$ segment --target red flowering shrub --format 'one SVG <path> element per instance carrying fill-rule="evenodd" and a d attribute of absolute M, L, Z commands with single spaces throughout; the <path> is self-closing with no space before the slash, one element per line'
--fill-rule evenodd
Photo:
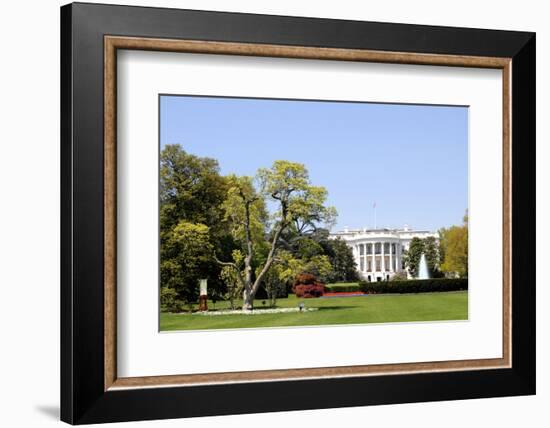
<path fill-rule="evenodd" d="M 317 281 L 317 279 L 314 275 L 310 274 L 301 274 L 296 277 L 292 290 L 298 298 L 311 298 L 318 297 L 322 296 L 325 292 L 325 285 L 322 283 Z"/>
<path fill-rule="evenodd" d="M 295 287 L 297 285 L 304 284 L 308 285 L 317 283 L 317 279 L 314 274 L 304 273 L 296 276 L 294 283 Z"/>
<path fill-rule="evenodd" d="M 324 285 L 320 283 L 316 285 L 299 285 L 295 286 L 295 295 L 300 298 L 310 298 L 319 297 L 324 294 Z"/>

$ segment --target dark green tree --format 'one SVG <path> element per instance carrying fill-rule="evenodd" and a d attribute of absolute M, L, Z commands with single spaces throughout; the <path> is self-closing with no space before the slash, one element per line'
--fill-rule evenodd
<path fill-rule="evenodd" d="M 328 256 L 333 269 L 333 274 L 330 282 L 349 282 L 358 280 L 357 267 L 352 250 L 342 239 L 338 238 L 339 239 L 327 239 L 320 242 L 324 249 L 324 253 Z"/>
<path fill-rule="evenodd" d="M 420 262 L 421 256 L 424 250 L 424 247 L 422 239 L 415 237 L 410 242 L 408 250 L 404 253 L 403 258 L 404 263 L 410 274 L 414 277 L 416 277 L 418 272 L 418 267 Z"/>
<path fill-rule="evenodd" d="M 222 222 L 224 215 L 221 206 L 226 197 L 228 186 L 226 178 L 220 175 L 218 162 L 214 159 L 198 157 L 187 153 L 178 145 L 166 145 L 160 154 L 160 212 L 161 232 L 169 230 L 182 220 L 193 223 L 200 223 L 209 226 L 211 235 L 224 234 Z"/>
<path fill-rule="evenodd" d="M 440 264 L 439 247 L 438 240 L 434 237 L 429 237 L 422 239 L 415 237 L 410 242 L 408 251 L 406 251 L 403 257 L 404 263 L 410 274 L 414 277 L 416 277 L 418 273 L 418 268 L 422 254 L 425 255 L 428 268 L 431 277 L 437 277 L 441 276 L 439 269 Z"/>
<path fill-rule="evenodd" d="M 198 291 L 198 284 L 194 282 L 200 278 L 207 278 L 209 290 L 220 290 L 225 286 L 220 277 L 220 267 L 215 261 L 213 256 L 205 257 L 205 249 L 216 249 L 216 253 L 223 257 L 229 257 L 235 247 L 221 206 L 226 197 L 228 189 L 227 179 L 220 175 L 217 161 L 209 158 L 202 158 L 186 153 L 180 145 L 166 145 L 160 153 L 160 267 L 161 289 L 170 288 L 177 291 L 177 299 L 185 300 L 192 299 Z M 182 233 L 191 240 L 189 245 L 181 241 L 180 237 Z M 194 260 L 192 267 L 186 265 L 186 260 Z M 195 238 L 199 239 L 200 245 L 190 245 L 197 242 Z M 184 272 L 184 267 L 191 269 L 188 273 Z"/>
<path fill-rule="evenodd" d="M 440 276 L 439 273 L 440 261 L 439 248 L 438 240 L 434 237 L 428 237 L 423 240 L 424 248 L 424 252 L 431 277 L 436 277 Z"/>

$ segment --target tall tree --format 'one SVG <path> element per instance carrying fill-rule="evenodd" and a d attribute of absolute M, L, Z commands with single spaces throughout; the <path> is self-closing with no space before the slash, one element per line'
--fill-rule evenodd
<path fill-rule="evenodd" d="M 332 276 L 331 276 L 330 281 L 334 282 L 343 281 L 354 281 L 358 280 L 357 268 L 352 249 L 340 238 L 334 239 L 328 239 L 328 233 L 326 238 L 320 241 L 320 244 L 323 248 L 325 253 L 328 257 L 333 268 Z"/>
<path fill-rule="evenodd" d="M 202 224 L 195 224 L 184 221 L 180 221 L 175 227 L 166 233 L 163 251 L 165 256 L 161 261 L 161 287 L 175 290 L 180 297 L 188 301 L 194 301 L 198 293 L 197 287 L 199 279 L 203 277 L 211 262 L 213 249 L 209 235 L 209 228 Z"/>
<path fill-rule="evenodd" d="M 221 209 L 221 205 L 225 199 L 228 187 L 225 177 L 220 175 L 218 162 L 210 158 L 203 158 L 186 153 L 180 145 L 166 145 L 163 149 L 160 156 L 160 214 L 161 228 L 168 230 L 182 220 L 194 223 L 201 223 L 211 227 L 211 233 L 217 233 L 221 227 L 220 222 L 223 218 L 224 213 Z"/>
<path fill-rule="evenodd" d="M 428 268 L 431 277 L 441 276 L 439 271 L 440 267 L 440 256 L 438 242 L 435 237 L 428 237 L 423 239 L 415 237 L 410 242 L 408 251 L 404 255 L 403 259 L 410 274 L 414 277 L 418 276 L 418 271 L 420 260 L 423 253 L 425 255 Z"/>
<path fill-rule="evenodd" d="M 431 278 L 432 277 L 438 276 L 439 271 L 440 267 L 440 258 L 438 241 L 435 237 L 431 236 L 423 239 L 423 251 L 425 255 Z"/>
<path fill-rule="evenodd" d="M 255 296 L 264 277 L 274 262 L 283 232 L 292 225 L 303 231 L 319 223 L 331 221 L 334 217 L 335 209 L 324 205 L 327 195 L 326 188 L 311 185 L 308 172 L 304 165 L 287 161 L 277 160 L 270 169 L 259 169 L 256 177 L 257 189 L 251 177 L 231 177 L 226 200 L 223 205 L 226 219 L 230 222 L 234 236 L 242 243 L 242 267 L 238 260 L 228 261 L 217 260 L 220 265 L 233 267 L 237 272 L 237 277 L 243 288 L 243 310 L 251 310 Z M 275 212 L 263 222 L 266 202 L 270 203 L 276 207 Z M 261 250 L 261 242 L 265 242 L 267 236 L 267 253 L 261 258 L 258 254 Z M 254 270 L 255 259 L 258 264 Z"/>
<path fill-rule="evenodd" d="M 181 263 L 185 262 L 182 258 L 181 250 L 192 259 L 203 257 L 203 246 L 186 247 L 180 238 L 183 226 L 186 229 L 184 233 L 194 239 L 196 234 L 207 247 L 216 249 L 219 255 L 228 258 L 235 247 L 227 224 L 224 220 L 224 212 L 222 208 L 228 189 L 227 179 L 220 175 L 217 161 L 209 158 L 203 158 L 186 153 L 180 145 L 165 145 L 160 155 L 160 253 L 161 287 L 177 290 L 179 299 L 192 299 L 198 288 L 198 284 L 192 282 L 192 278 L 209 278 L 209 289 L 223 287 L 224 283 L 219 277 L 220 267 L 211 257 L 194 267 L 193 275 L 185 275 Z M 179 233 L 175 232 L 179 226 Z M 202 225 L 207 229 L 201 229 Z"/>
<path fill-rule="evenodd" d="M 468 277 L 468 218 L 467 213 L 463 219 L 463 225 L 459 226 L 453 226 L 447 229 L 442 229 L 440 232 L 440 241 L 444 256 L 443 262 L 440 269 L 447 274 L 460 277 Z"/>
<path fill-rule="evenodd" d="M 403 256 L 403 260 L 407 269 L 411 276 L 416 277 L 418 273 L 418 268 L 420 261 L 422 255 L 424 251 L 424 245 L 422 239 L 416 237 L 412 238 L 407 251 Z"/>

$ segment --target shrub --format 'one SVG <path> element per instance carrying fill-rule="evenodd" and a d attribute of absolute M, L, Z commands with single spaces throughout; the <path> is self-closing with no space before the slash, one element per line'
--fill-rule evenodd
<path fill-rule="evenodd" d="M 390 280 L 395 282 L 396 281 L 403 281 L 407 280 L 407 276 L 406 272 L 402 271 L 394 274 L 394 275 Z"/>
<path fill-rule="evenodd" d="M 359 284 L 351 284 L 349 285 L 332 285 L 325 286 L 325 292 L 358 292 L 362 291 Z"/>
<path fill-rule="evenodd" d="M 160 304 L 161 312 L 177 312 L 177 303 L 178 299 L 177 292 L 172 288 L 166 287 L 162 287 L 160 293 Z"/>
<path fill-rule="evenodd" d="M 305 285 L 307 284 L 297 285 L 294 287 L 296 296 L 300 298 L 313 298 L 320 297 L 325 293 L 325 288 L 323 284 L 319 283 L 314 285 Z"/>
<path fill-rule="evenodd" d="M 296 276 L 296 278 L 294 282 L 294 285 L 304 284 L 308 285 L 317 283 L 317 279 L 314 274 L 304 273 Z"/>
<path fill-rule="evenodd" d="M 325 292 L 325 284 L 318 282 L 316 277 L 311 274 L 301 274 L 296 276 L 292 290 L 298 298 L 309 298 L 318 297 L 322 296 Z"/>
<path fill-rule="evenodd" d="M 456 291 L 468 289 L 468 278 L 455 278 L 451 279 L 445 278 L 433 278 L 423 280 L 415 279 L 402 281 L 360 282 L 360 288 L 364 293 L 375 294 L 398 293 L 412 293 L 435 292 Z"/>

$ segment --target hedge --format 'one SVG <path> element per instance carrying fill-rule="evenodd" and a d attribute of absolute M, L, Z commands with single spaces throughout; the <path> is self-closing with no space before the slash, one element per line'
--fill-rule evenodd
<path fill-rule="evenodd" d="M 416 279 L 396 281 L 389 281 L 373 282 L 361 281 L 359 285 L 360 291 L 371 294 L 408 293 L 438 292 L 468 290 L 468 278 L 433 278 L 431 279 Z"/>
<path fill-rule="evenodd" d="M 356 285 L 326 285 L 325 288 L 326 292 L 358 292 L 362 291 L 359 284 L 354 284 Z"/>

